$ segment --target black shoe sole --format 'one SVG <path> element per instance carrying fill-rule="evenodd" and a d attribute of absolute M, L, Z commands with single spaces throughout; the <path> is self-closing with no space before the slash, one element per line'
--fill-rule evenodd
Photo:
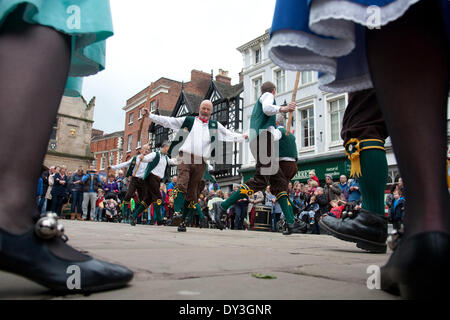
<path fill-rule="evenodd" d="M 356 246 L 361 249 L 373 253 L 378 253 L 382 254 L 387 252 L 387 247 L 386 243 L 380 243 L 371 241 L 361 238 L 340 233 L 330 228 L 320 220 L 319 222 L 319 226 L 324 229 L 332 235 L 337 238 L 344 241 L 352 242 L 356 243 Z"/>

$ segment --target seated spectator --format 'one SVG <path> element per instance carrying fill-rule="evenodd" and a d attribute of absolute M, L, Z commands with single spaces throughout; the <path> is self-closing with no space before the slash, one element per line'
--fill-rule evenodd
<path fill-rule="evenodd" d="M 117 208 L 118 204 L 116 200 L 112 198 L 105 200 L 104 208 L 105 210 L 104 211 L 106 219 L 106 221 L 111 222 L 113 222 L 115 217 L 116 216 L 118 212 Z"/>
<path fill-rule="evenodd" d="M 217 193 L 213 191 L 211 191 L 209 196 L 208 197 L 209 200 L 207 202 L 208 211 L 211 221 L 214 221 L 215 223 L 219 229 L 223 229 L 222 217 L 220 216 L 221 210 L 217 207 L 223 200 L 224 199 L 220 196 L 222 195 L 223 196 L 222 190 L 221 192 L 220 189 Z"/>
<path fill-rule="evenodd" d="M 336 200 L 332 200 L 330 203 L 331 209 L 329 213 L 328 214 L 333 216 L 339 219 L 341 218 L 342 213 L 345 208 L 346 204 L 344 202 Z"/>
<path fill-rule="evenodd" d="M 341 190 L 339 186 L 339 183 L 333 181 L 332 175 L 328 174 L 325 175 L 325 180 L 326 182 L 324 186 L 323 191 L 327 198 L 328 203 L 333 200 L 340 200 L 341 198 Z M 331 209 L 330 205 L 328 209 Z"/>
<path fill-rule="evenodd" d="M 247 211 L 249 218 L 249 228 L 252 229 L 254 228 L 254 222 L 256 213 L 255 206 L 263 203 L 264 201 L 264 195 L 262 191 L 259 191 L 255 193 L 250 197 L 249 198 L 249 203 Z"/>
<path fill-rule="evenodd" d="M 95 208 L 94 221 L 102 222 L 102 215 L 104 207 L 104 203 L 105 199 L 104 196 L 104 192 L 102 189 L 98 189 L 97 193 L 97 197 L 95 205 Z"/>

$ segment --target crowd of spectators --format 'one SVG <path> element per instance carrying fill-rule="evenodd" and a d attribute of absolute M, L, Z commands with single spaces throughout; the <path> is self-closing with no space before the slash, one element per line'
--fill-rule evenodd
<path fill-rule="evenodd" d="M 138 201 L 137 194 L 130 202 L 125 210 L 125 215 L 121 216 L 123 199 L 127 191 L 127 185 L 123 171 L 119 170 L 116 175 L 99 174 L 92 166 L 85 172 L 82 167 L 73 173 L 67 171 L 65 166 L 54 166 L 43 172 L 38 182 L 37 197 L 38 210 L 42 214 L 49 211 L 62 215 L 64 206 L 69 214 L 76 214 L 80 220 L 107 221 L 115 221 L 116 217 L 120 216 L 119 221 L 128 222 L 128 218 Z M 320 180 L 312 170 L 306 183 L 295 182 L 289 184 L 288 192 L 290 200 L 294 208 L 294 214 L 309 225 L 311 233 L 320 233 L 318 222 L 321 215 L 326 214 L 332 215 L 339 219 L 342 213 L 348 205 L 357 205 L 361 203 L 361 195 L 357 179 L 347 179 L 346 175 L 341 175 L 338 182 L 333 181 L 332 175 L 324 175 L 325 182 L 321 187 Z M 270 185 L 262 192 L 257 192 L 248 198 L 241 199 L 227 211 L 226 216 L 222 217 L 217 216 L 216 206 L 229 197 L 229 192 L 222 192 L 217 183 L 207 183 L 199 195 L 198 202 L 203 213 L 209 223 L 213 225 L 219 222 L 226 228 L 238 230 L 254 229 L 256 212 L 260 208 L 265 208 L 266 212 L 270 212 L 268 227 L 271 231 L 279 231 L 277 225 L 283 215 L 281 208 L 276 199 L 276 195 L 271 194 Z M 404 214 L 405 201 L 401 179 L 398 184 L 394 185 L 386 200 L 390 221 L 396 229 L 400 229 Z M 160 183 L 161 201 L 161 212 L 165 222 L 171 220 L 174 214 L 174 193 L 177 183 L 176 175 L 167 183 Z M 138 223 L 145 224 L 158 224 L 152 205 L 138 219 Z M 200 217 L 195 213 L 189 225 L 201 227 Z M 235 185 L 233 192 L 240 187 Z"/>

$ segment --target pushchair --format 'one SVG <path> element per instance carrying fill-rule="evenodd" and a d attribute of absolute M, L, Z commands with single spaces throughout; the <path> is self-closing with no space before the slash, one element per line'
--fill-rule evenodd
<path fill-rule="evenodd" d="M 123 219 L 118 200 L 116 195 L 116 199 L 114 199 L 114 197 L 105 198 L 103 211 L 102 214 L 102 221 L 107 222 L 121 223 L 122 219 Z"/>
<path fill-rule="evenodd" d="M 291 204 L 293 204 L 294 217 L 294 221 L 298 224 L 306 223 L 308 227 L 303 233 L 307 233 L 311 228 L 311 226 L 315 224 L 315 219 L 320 211 L 319 205 L 316 203 L 310 204 L 306 204 L 302 201 L 299 202 L 295 201 Z M 277 232 L 282 232 L 286 227 L 286 220 L 284 214 L 282 214 L 279 221 L 277 222 L 276 229 Z"/>

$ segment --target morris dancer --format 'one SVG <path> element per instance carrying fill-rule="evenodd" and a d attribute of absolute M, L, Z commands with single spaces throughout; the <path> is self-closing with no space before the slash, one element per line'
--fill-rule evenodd
<path fill-rule="evenodd" d="M 274 141 L 281 139 L 281 132 L 275 128 L 276 124 L 276 113 L 286 113 L 295 110 L 296 105 L 294 101 L 285 106 L 277 106 L 275 100 L 276 88 L 274 84 L 270 82 L 264 82 L 261 87 L 262 94 L 255 104 L 252 113 L 250 124 L 250 145 L 251 151 L 256 160 L 256 169 L 254 177 L 246 181 L 238 190 L 231 194 L 229 198 L 221 203 L 219 207 L 223 214 L 230 207 L 240 199 L 250 196 L 255 192 L 264 190 L 270 182 L 274 195 L 282 197 L 280 193 L 287 190 L 287 184 L 284 190 L 284 186 L 286 179 L 279 170 L 275 155 L 272 151 L 274 147 Z"/>
<path fill-rule="evenodd" d="M 162 221 L 162 217 L 160 215 L 162 200 L 160 190 L 160 184 L 165 175 L 167 165 L 176 165 L 177 163 L 176 159 L 169 159 L 167 155 L 170 145 L 169 141 L 163 141 L 160 152 L 153 152 L 147 155 L 140 155 L 139 157 L 143 164 L 145 163 L 146 165 L 145 171 L 142 177 L 144 190 L 142 196 L 140 194 L 140 203 L 133 212 L 130 218 L 130 223 L 133 227 L 136 223 L 137 217 L 143 212 L 153 203 L 154 213 L 159 225 Z"/>
<path fill-rule="evenodd" d="M 186 231 L 185 219 L 187 212 L 187 208 L 192 202 L 196 203 L 198 194 L 197 189 L 204 175 L 206 167 L 206 162 L 210 157 L 215 158 L 220 158 L 221 149 L 218 141 L 243 142 L 249 137 L 245 134 L 231 132 L 218 122 L 210 119 L 212 111 L 212 102 L 208 100 L 203 100 L 199 107 L 199 117 L 190 116 L 175 118 L 150 114 L 148 109 L 143 108 L 143 114 L 148 115 L 152 121 L 163 126 L 174 130 L 178 130 L 177 136 L 172 143 L 168 152 L 171 157 L 177 156 L 178 168 L 178 179 L 176 196 L 174 206 L 174 211 L 176 215 L 182 213 L 183 220 L 177 229 L 181 232 Z"/>
<path fill-rule="evenodd" d="M 140 151 L 140 155 L 137 155 L 127 161 L 117 165 L 108 167 L 107 170 L 115 170 L 127 168 L 126 178 L 127 178 L 129 183 L 127 191 L 122 203 L 122 213 L 124 217 L 125 215 L 128 205 L 137 190 L 138 196 L 140 201 L 142 201 L 145 194 L 144 183 L 143 179 L 148 163 L 141 160 L 141 156 L 144 156 L 148 154 L 150 147 L 147 143 L 146 145 L 142 146 Z M 134 220 L 130 216 L 130 223 Z"/>

